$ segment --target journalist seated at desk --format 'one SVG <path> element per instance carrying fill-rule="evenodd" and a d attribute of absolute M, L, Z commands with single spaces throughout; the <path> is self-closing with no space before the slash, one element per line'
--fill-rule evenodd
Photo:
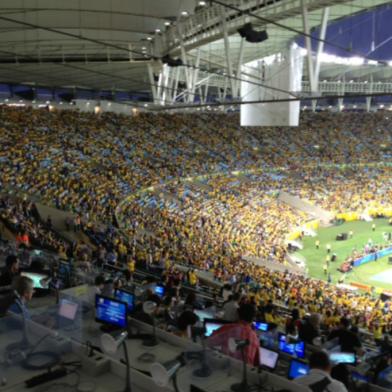
<path fill-rule="evenodd" d="M 5 286 L 11 286 L 14 278 L 18 276 L 19 276 L 20 272 L 19 269 L 20 265 L 18 257 L 12 254 L 7 256 L 5 264 L 6 264 L 5 268 L 1 271 L 0 280 L 0 286 L 4 287 Z"/>
<path fill-rule="evenodd" d="M 21 316 L 25 320 L 31 320 L 49 327 L 54 327 L 54 319 L 46 314 L 32 316 L 28 308 L 28 304 L 32 299 L 34 293 L 33 280 L 28 277 L 21 276 L 14 279 L 12 286 L 13 290 L 12 292 L 5 301 L 6 311 L 6 315 L 14 315 Z M 20 326 L 21 320 L 17 319 L 8 321 L 15 327 Z"/>
<path fill-rule="evenodd" d="M 254 320 L 256 313 L 256 309 L 254 305 L 250 304 L 242 304 L 238 310 L 239 321 L 237 322 L 224 325 L 214 332 L 208 340 L 208 347 L 219 347 L 224 354 L 229 355 L 240 360 L 242 359 L 241 351 L 237 351 L 233 353 L 229 351 L 229 342 L 230 338 L 243 341 L 247 340 L 248 344 L 244 349 L 245 357 L 248 364 L 253 365 L 258 365 L 259 359 L 259 350 L 260 344 L 256 333 L 252 328 L 252 323 Z"/>
<path fill-rule="evenodd" d="M 362 345 L 359 337 L 357 328 L 353 327 L 350 330 L 350 320 L 342 316 L 339 327 L 332 331 L 328 337 L 328 341 L 337 338 L 342 352 L 362 353 Z"/>
<path fill-rule="evenodd" d="M 5 310 L 4 314 L 9 315 L 17 315 L 21 316 L 25 319 L 29 320 L 31 319 L 31 315 L 27 306 L 28 302 L 30 302 L 33 296 L 34 292 L 33 284 L 33 280 L 27 277 L 21 276 L 15 278 L 12 283 L 12 292 L 8 296 L 3 299 L 2 308 Z M 17 324 L 18 320 L 13 321 L 13 323 Z"/>
<path fill-rule="evenodd" d="M 295 380 L 296 383 L 306 386 L 313 392 L 347 392 L 347 388 L 342 382 L 335 379 L 331 377 L 331 365 L 328 354 L 323 351 L 319 351 L 311 354 L 309 361 L 310 371 L 308 375 L 300 377 Z"/>

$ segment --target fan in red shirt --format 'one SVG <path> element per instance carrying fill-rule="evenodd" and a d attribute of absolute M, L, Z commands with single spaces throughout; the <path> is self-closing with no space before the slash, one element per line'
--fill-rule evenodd
<path fill-rule="evenodd" d="M 27 233 L 25 232 L 19 232 L 17 236 L 16 237 L 16 241 L 18 244 L 18 245 L 22 244 L 28 247 L 29 247 L 30 243 L 29 237 Z"/>
<path fill-rule="evenodd" d="M 252 328 L 252 322 L 255 318 L 256 312 L 255 306 L 251 304 L 242 304 L 238 310 L 239 318 L 238 322 L 231 324 L 224 325 L 213 333 L 211 337 L 208 338 L 207 343 L 209 347 L 220 347 L 220 349 L 225 355 L 229 355 L 237 359 L 242 360 L 242 356 L 241 351 L 231 352 L 229 349 L 229 339 L 232 338 L 236 340 L 248 340 L 250 344 L 245 347 L 244 352 L 246 361 L 249 365 L 256 366 L 259 364 L 259 350 L 260 344 L 256 333 Z"/>

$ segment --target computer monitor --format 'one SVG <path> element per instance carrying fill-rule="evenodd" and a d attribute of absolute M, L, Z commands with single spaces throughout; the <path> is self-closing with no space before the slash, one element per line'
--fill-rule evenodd
<path fill-rule="evenodd" d="M 362 374 L 358 372 L 353 371 L 352 370 L 351 375 L 352 380 L 356 382 L 367 383 L 371 382 L 371 380 L 369 376 Z"/>
<path fill-rule="evenodd" d="M 283 352 L 301 359 L 305 358 L 305 343 L 303 341 L 290 343 L 289 344 L 287 335 L 281 334 L 279 336 L 279 350 Z"/>
<path fill-rule="evenodd" d="M 208 312 L 204 310 L 200 310 L 196 309 L 198 310 L 194 310 L 194 312 L 198 317 L 201 322 L 204 322 L 204 320 L 210 318 L 210 319 L 215 316 L 209 312 Z"/>
<path fill-rule="evenodd" d="M 161 298 L 163 298 L 165 294 L 165 287 L 162 285 L 156 285 L 154 292 Z"/>
<path fill-rule="evenodd" d="M 279 354 L 276 352 L 263 347 L 260 347 L 259 352 L 259 363 L 261 367 L 264 367 L 270 369 L 268 370 L 273 370 L 276 368 L 278 360 Z"/>
<path fill-rule="evenodd" d="M 218 330 L 221 327 L 225 324 L 229 323 L 228 321 L 216 319 L 204 319 L 204 322 L 205 336 L 208 337 L 212 335 L 214 331 Z"/>
<path fill-rule="evenodd" d="M 21 276 L 27 277 L 31 279 L 33 282 L 33 288 L 36 289 L 43 289 L 45 290 L 49 288 L 49 282 L 48 275 L 31 272 L 23 271 L 22 273 L 21 271 Z"/>
<path fill-rule="evenodd" d="M 256 322 L 258 321 L 254 322 L 253 323 L 253 327 L 257 330 L 261 332 L 267 332 L 269 328 L 269 327 L 268 323 L 260 322 Z"/>
<path fill-rule="evenodd" d="M 117 289 L 115 292 L 115 298 L 118 300 L 127 304 L 128 312 L 129 313 L 133 312 L 135 307 L 135 299 L 134 294 L 126 290 L 121 289 Z"/>
<path fill-rule="evenodd" d="M 308 364 L 304 362 L 293 359 L 290 362 L 288 376 L 289 379 L 295 379 L 299 377 L 304 376 L 308 374 L 310 369 Z"/>
<path fill-rule="evenodd" d="M 340 363 L 347 364 L 355 364 L 356 362 L 356 356 L 354 353 L 344 352 L 333 352 L 329 354 L 330 362 L 335 365 Z"/>
<path fill-rule="evenodd" d="M 107 297 L 96 295 L 95 303 L 96 313 L 96 320 L 97 322 L 119 328 L 127 328 L 127 303 L 123 302 Z"/>
<path fill-rule="evenodd" d="M 74 321 L 76 316 L 79 305 L 78 304 L 67 299 L 60 299 L 59 303 L 58 316 L 71 321 Z"/>

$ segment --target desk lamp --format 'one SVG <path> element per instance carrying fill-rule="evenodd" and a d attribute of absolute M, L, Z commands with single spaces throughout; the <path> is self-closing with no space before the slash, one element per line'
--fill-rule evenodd
<path fill-rule="evenodd" d="M 243 371 L 242 380 L 240 383 L 236 383 L 231 386 L 231 390 L 234 392 L 250 392 L 251 388 L 250 387 L 247 380 L 247 364 L 245 354 L 245 349 L 250 343 L 248 339 L 244 340 L 235 340 L 234 338 L 230 338 L 228 342 L 228 347 L 230 352 L 234 353 L 238 350 L 241 350 L 241 352 L 243 363 Z"/>
<path fill-rule="evenodd" d="M 126 373 L 125 388 L 122 392 L 131 392 L 130 369 L 130 365 L 127 347 L 125 343 L 128 333 L 125 331 L 116 337 L 114 337 L 111 335 L 106 333 L 101 336 L 101 345 L 104 352 L 109 355 L 112 355 L 116 353 L 120 345 L 122 345 L 124 353 L 125 359 Z"/>
<path fill-rule="evenodd" d="M 158 341 L 156 337 L 156 326 L 154 314 L 157 308 L 157 304 L 155 302 L 151 301 L 146 301 L 143 305 L 143 309 L 144 313 L 148 314 L 152 318 L 153 330 L 153 334 L 150 338 L 143 341 L 143 345 L 146 346 L 152 347 L 157 345 Z"/>
<path fill-rule="evenodd" d="M 150 372 L 154 382 L 156 385 L 162 388 L 167 386 L 172 378 L 175 390 L 178 391 L 176 380 L 176 374 L 180 368 L 185 365 L 185 360 L 184 362 L 183 353 L 176 358 L 163 363 L 156 362 L 151 365 Z"/>

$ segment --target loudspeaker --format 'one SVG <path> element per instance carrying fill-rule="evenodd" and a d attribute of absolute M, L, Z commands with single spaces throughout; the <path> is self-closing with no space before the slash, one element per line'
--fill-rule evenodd
<path fill-rule="evenodd" d="M 240 35 L 242 38 L 246 38 L 249 33 L 253 30 L 252 25 L 251 23 L 247 23 L 237 30 Z"/>
<path fill-rule="evenodd" d="M 257 43 L 262 42 L 268 39 L 268 35 L 266 31 L 265 30 L 261 31 L 257 31 L 253 29 L 253 27 L 251 23 L 246 23 L 246 24 L 237 30 L 241 37 L 245 38 L 247 42 L 253 43 Z"/>
<path fill-rule="evenodd" d="M 180 58 L 174 59 L 169 56 L 170 55 L 166 55 L 162 57 L 161 61 L 169 66 L 173 67 L 182 66 L 183 64 L 182 60 Z"/>
<path fill-rule="evenodd" d="M 247 41 L 251 43 L 259 43 L 264 41 L 268 39 L 268 35 L 266 31 L 256 31 L 252 30 L 246 38 Z"/>

